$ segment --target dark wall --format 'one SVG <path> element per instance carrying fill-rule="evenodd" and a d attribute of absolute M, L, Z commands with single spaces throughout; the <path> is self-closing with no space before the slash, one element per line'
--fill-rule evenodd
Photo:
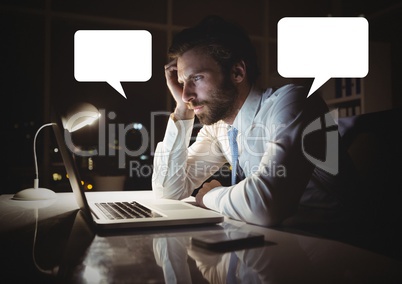
<path fill-rule="evenodd" d="M 128 124 L 136 122 L 142 123 L 149 131 L 154 127 L 154 144 L 163 138 L 166 116 L 159 116 L 155 125 L 151 125 L 151 113 L 156 112 L 170 112 L 173 106 L 167 93 L 162 66 L 166 63 L 166 50 L 172 34 L 182 28 L 196 23 L 208 14 L 219 14 L 244 26 L 252 35 L 259 53 L 264 57 L 266 41 L 272 43 L 276 36 L 276 22 L 285 16 L 357 16 L 363 13 L 370 21 L 370 39 L 390 42 L 392 46 L 393 105 L 398 106 L 402 103 L 400 97 L 402 87 L 399 79 L 402 75 L 399 67 L 401 60 L 401 1 L 382 1 L 373 5 L 361 0 L 343 1 L 301 1 L 293 0 L 271 1 L 258 0 L 220 1 L 153 0 L 143 1 L 81 1 L 77 0 L 29 1 L 3 0 L 0 6 L 0 22 L 2 30 L 0 71 L 3 103 L 2 143 L 6 170 L 2 171 L 3 185 L 0 193 L 13 193 L 23 188 L 32 186 L 34 175 L 32 144 L 36 130 L 43 124 L 49 122 L 51 109 L 56 105 L 66 107 L 77 101 L 88 101 L 106 113 L 115 112 L 116 118 L 107 121 L 108 125 Z M 122 82 L 127 96 L 126 100 L 105 82 L 77 82 L 74 77 L 73 52 L 74 32 L 83 29 L 148 29 L 153 37 L 152 78 L 147 82 Z M 66 190 L 65 184 L 52 181 L 52 174 L 60 171 L 60 156 L 52 151 L 56 147 L 51 129 L 46 129 L 38 136 L 38 159 L 41 183 L 58 191 Z M 151 186 L 149 177 L 141 179 L 131 177 L 126 184 L 127 190 Z M 265 78 L 269 83 L 270 72 L 276 71 L 275 50 L 271 48 L 267 67 L 263 65 Z M 144 157 L 132 157 L 148 166 L 152 164 L 152 145 L 148 146 Z M 135 132 L 129 133 L 132 149 L 136 148 L 141 139 Z M 84 136 L 75 138 L 87 148 L 91 138 Z M 87 161 L 81 161 L 81 166 L 87 168 Z M 271 40 L 265 41 L 267 35 Z"/>

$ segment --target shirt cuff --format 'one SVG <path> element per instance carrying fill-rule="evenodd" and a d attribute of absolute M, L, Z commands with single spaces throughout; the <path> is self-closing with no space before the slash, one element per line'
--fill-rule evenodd
<path fill-rule="evenodd" d="M 203 196 L 203 202 L 206 207 L 212 210 L 222 213 L 222 211 L 219 207 L 219 204 L 223 194 L 228 188 L 226 187 L 220 186 L 212 189 Z"/>
<path fill-rule="evenodd" d="M 175 143 L 178 139 L 186 142 L 186 147 L 188 147 L 191 137 L 191 135 L 186 135 L 187 132 L 192 130 L 194 122 L 194 119 L 184 120 L 175 120 L 174 118 L 174 114 L 172 113 L 168 122 L 165 134 L 163 141 L 164 145 L 165 148 L 170 151 L 173 147 Z M 182 138 L 184 134 L 184 140 Z"/>

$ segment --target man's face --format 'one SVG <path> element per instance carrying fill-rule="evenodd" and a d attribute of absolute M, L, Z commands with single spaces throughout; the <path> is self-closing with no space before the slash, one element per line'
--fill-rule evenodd
<path fill-rule="evenodd" d="M 193 49 L 186 52 L 177 59 L 178 76 L 178 80 L 183 86 L 182 100 L 187 103 L 190 108 L 192 108 L 202 124 L 210 125 L 220 120 L 223 120 L 231 115 L 234 110 L 234 102 L 238 96 L 238 92 L 235 86 L 230 79 L 230 74 L 224 74 L 218 63 L 209 56 L 197 50 Z"/>

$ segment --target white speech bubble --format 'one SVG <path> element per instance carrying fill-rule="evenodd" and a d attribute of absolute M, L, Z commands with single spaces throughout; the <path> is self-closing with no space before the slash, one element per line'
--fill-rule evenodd
<path fill-rule="evenodd" d="M 149 80 L 152 75 L 152 36 L 148 31 L 144 30 L 80 30 L 75 33 L 74 44 L 74 75 L 76 80 L 80 82 L 98 82 L 105 81 L 126 98 L 125 93 L 121 85 L 121 81 L 132 82 L 144 82 Z"/>
<path fill-rule="evenodd" d="M 369 37 L 367 20 L 362 17 L 284 17 L 278 23 L 278 71 L 280 75 L 286 78 L 315 78 L 308 94 L 307 97 L 312 94 L 321 86 L 331 78 L 362 78 L 366 76 L 368 72 L 368 41 Z"/>

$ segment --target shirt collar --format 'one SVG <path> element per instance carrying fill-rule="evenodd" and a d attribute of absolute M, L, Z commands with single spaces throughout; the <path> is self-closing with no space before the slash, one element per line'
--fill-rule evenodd
<path fill-rule="evenodd" d="M 251 125 L 261 105 L 262 92 L 258 87 L 253 86 L 250 91 L 250 92 L 241 108 L 236 117 L 232 125 L 234 127 L 238 130 L 239 133 L 244 133 Z"/>

